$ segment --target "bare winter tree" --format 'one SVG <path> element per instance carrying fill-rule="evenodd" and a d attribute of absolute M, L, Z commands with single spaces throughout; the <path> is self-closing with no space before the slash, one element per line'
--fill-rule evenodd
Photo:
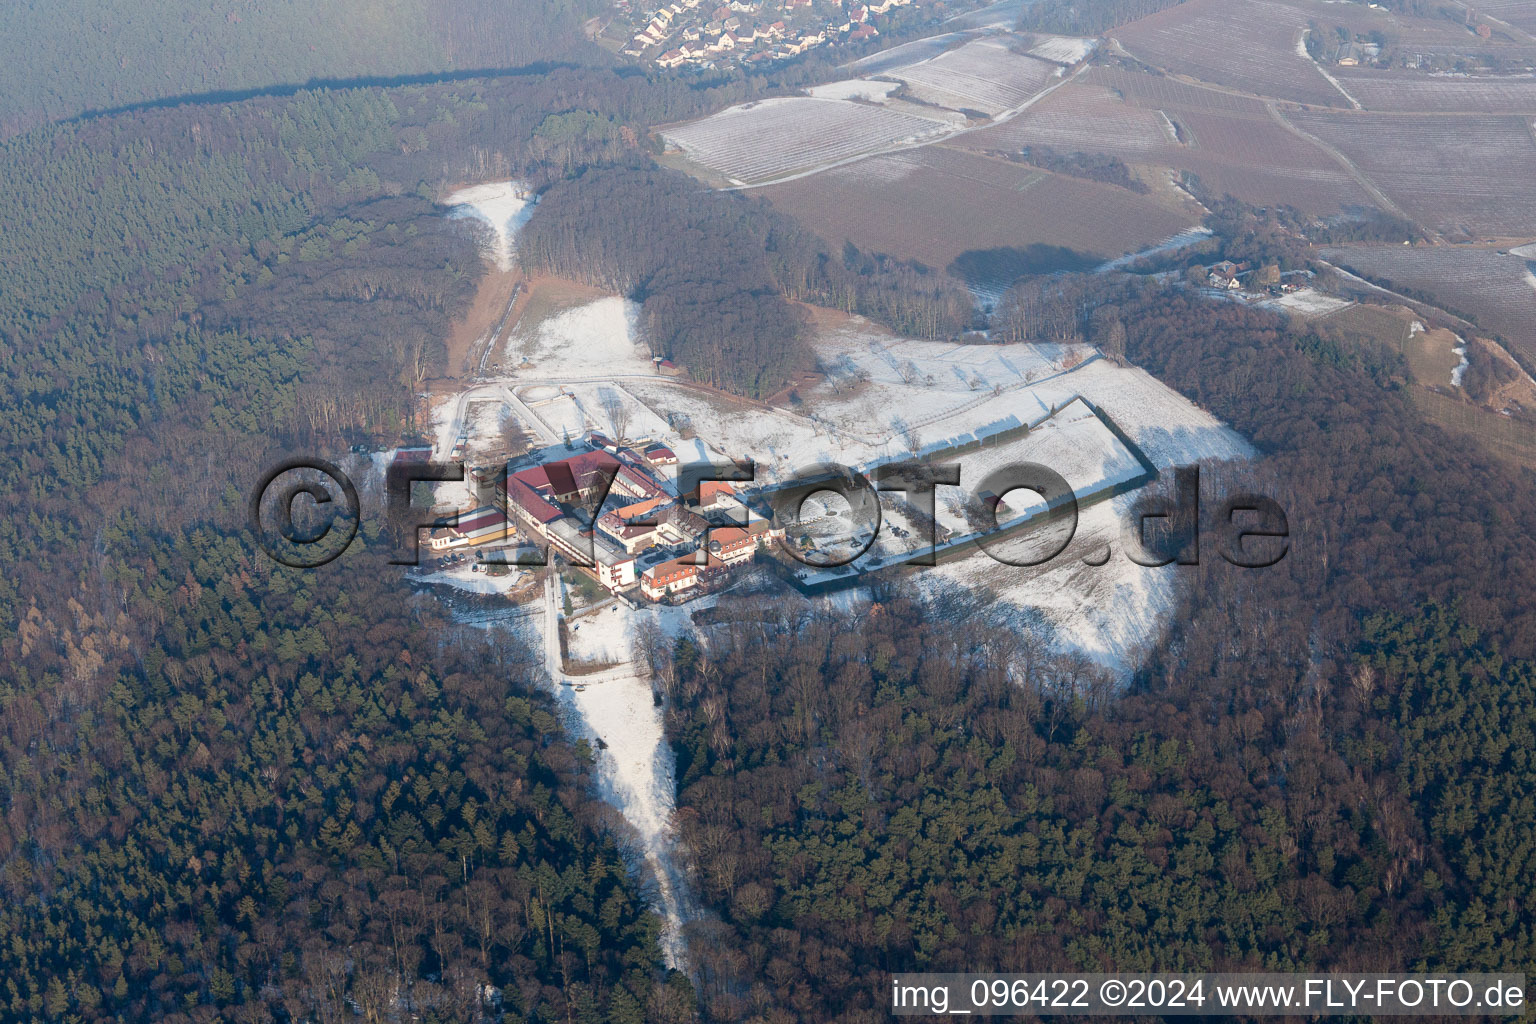
<path fill-rule="evenodd" d="M 607 418 L 614 433 L 614 439 L 620 442 L 624 440 L 631 421 L 631 412 L 621 393 L 616 388 L 604 388 L 600 394 L 599 400 L 600 408 Z"/>
<path fill-rule="evenodd" d="M 521 422 L 516 416 L 508 415 L 502 419 L 502 441 L 507 451 L 520 454 L 532 447 L 532 437 L 523 427 Z"/>

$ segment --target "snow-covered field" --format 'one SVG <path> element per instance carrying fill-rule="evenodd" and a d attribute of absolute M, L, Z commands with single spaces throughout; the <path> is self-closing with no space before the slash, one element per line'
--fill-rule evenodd
<path fill-rule="evenodd" d="M 931 138 L 953 130 L 945 121 L 849 100 L 808 97 L 781 97 L 739 105 L 662 133 L 667 142 L 678 147 L 692 159 L 738 184 L 761 183 L 814 167 L 826 166 L 841 160 Z"/>
<path fill-rule="evenodd" d="M 450 218 L 475 218 L 485 223 L 492 231 L 488 254 L 499 269 L 506 271 L 512 269 L 515 252 L 515 235 L 531 215 L 533 203 L 523 183 L 512 181 L 475 185 L 460 189 L 446 198 L 445 204 L 451 207 Z"/>
<path fill-rule="evenodd" d="M 810 96 L 823 99 L 852 100 L 858 98 L 876 102 L 883 101 L 892 92 L 900 87 L 900 83 L 867 79 L 851 79 L 810 87 L 806 91 Z"/>
<path fill-rule="evenodd" d="M 970 109 L 994 116 L 1020 105 L 1051 82 L 1057 69 L 1050 63 L 1013 51 L 1008 37 L 987 37 L 975 40 L 926 60 L 882 72 L 883 76 L 895 78 L 907 83 L 913 94 L 926 101 L 954 109 Z"/>
<path fill-rule="evenodd" d="M 1107 273 L 1130 265 L 1139 259 L 1152 257 L 1179 250 L 1211 236 L 1212 230 L 1203 226 L 1194 226 L 1154 245 L 1134 253 L 1129 253 L 1106 262 L 1095 269 L 1095 273 Z"/>
<path fill-rule="evenodd" d="M 1287 311 L 1308 318 L 1316 318 L 1336 312 L 1354 304 L 1350 301 L 1305 288 L 1295 292 L 1261 303 L 1264 307 Z"/>
<path fill-rule="evenodd" d="M 1077 64 L 1092 54 L 1097 45 L 1097 39 L 1063 36 L 1042 36 L 1037 43 L 1028 50 L 1029 54 L 1046 60 L 1065 65 Z"/>

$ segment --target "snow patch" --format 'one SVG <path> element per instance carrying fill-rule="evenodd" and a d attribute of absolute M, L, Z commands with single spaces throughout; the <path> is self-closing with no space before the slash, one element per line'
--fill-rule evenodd
<path fill-rule="evenodd" d="M 1460 388 L 1466 371 L 1470 365 L 1467 355 L 1467 343 L 1461 336 L 1456 335 L 1457 345 L 1452 349 L 1459 359 L 1459 364 L 1451 371 L 1451 386 Z"/>
<path fill-rule="evenodd" d="M 844 100 L 863 99 L 875 102 L 882 102 L 888 98 L 889 94 L 900 87 L 900 83 L 862 79 L 852 79 L 810 87 L 806 90 L 807 94 L 815 98 Z"/>
<path fill-rule="evenodd" d="M 1209 237 L 1213 234 L 1212 230 L 1203 226 L 1193 226 L 1150 247 L 1136 252 L 1126 254 L 1106 262 L 1095 268 L 1095 273 L 1108 273 L 1129 265 L 1142 258 L 1146 258 L 1178 250 Z"/>

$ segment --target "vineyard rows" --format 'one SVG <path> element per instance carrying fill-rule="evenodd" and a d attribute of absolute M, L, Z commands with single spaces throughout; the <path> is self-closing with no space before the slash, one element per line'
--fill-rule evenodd
<path fill-rule="evenodd" d="M 1122 188 L 1046 173 L 1026 166 L 952 149 L 945 145 L 878 157 L 765 189 L 766 197 L 837 244 L 846 238 L 868 248 L 918 260 L 932 267 L 944 268 L 963 251 L 1001 247 L 1058 246 L 1106 258 L 1145 247 L 1188 227 L 1187 217 Z"/>
<path fill-rule="evenodd" d="M 690 158 L 740 183 L 761 182 L 898 144 L 932 137 L 951 130 L 951 126 L 941 121 L 867 104 L 807 97 L 790 97 L 762 101 L 727 109 L 702 120 L 664 131 L 664 138 L 684 151 Z"/>
<path fill-rule="evenodd" d="M 1441 246 L 1410 247 L 1385 245 L 1340 247 L 1323 251 L 1326 259 L 1372 278 L 1431 295 L 1437 303 L 1472 319 L 1487 330 L 1498 333 L 1530 359 L 1536 360 L 1536 325 L 1530 313 L 1536 306 L 1536 276 L 1532 276 L 1532 262 L 1488 248 Z"/>
<path fill-rule="evenodd" d="M 1116 153 L 1133 154 L 1161 148 L 1171 142 L 1155 111 L 1129 107 L 1103 86 L 1072 84 L 1064 86 L 1015 119 L 977 133 L 977 140 L 997 149 L 1013 150 L 1032 145 L 1047 145 L 1066 152 L 1103 150 L 1107 143 Z"/>
<path fill-rule="evenodd" d="M 1369 205 L 1369 195 L 1330 154 L 1276 122 L 1262 102 L 1149 74 L 1096 67 L 1087 76 L 1087 84 L 1067 84 L 1014 120 L 960 137 L 956 144 L 981 149 L 1016 151 L 1026 145 L 1045 144 L 1061 150 L 1110 153 L 1130 163 L 1161 165 L 1197 174 L 1209 189 L 1261 204 L 1281 203 L 1319 214 L 1335 214 L 1342 205 Z M 1175 141 L 1161 122 L 1165 117 L 1177 124 L 1182 137 Z"/>
<path fill-rule="evenodd" d="M 1054 65 L 1010 50 L 1004 41 L 988 38 L 973 41 L 933 58 L 884 72 L 885 76 L 906 82 L 914 95 L 921 99 L 955 109 L 967 108 L 994 115 L 1019 106 L 1050 82 L 1058 70 Z"/>
<path fill-rule="evenodd" d="M 1296 43 L 1307 20 L 1301 10 L 1264 0 L 1192 0 L 1118 30 L 1118 38 L 1127 50 L 1142 60 L 1202 80 L 1266 96 L 1316 104 L 1342 106 L 1348 102 L 1323 77 L 1308 58 L 1297 53 Z"/>
<path fill-rule="evenodd" d="M 1450 236 L 1484 238 L 1536 235 L 1536 190 L 1531 189 L 1531 172 L 1536 163 L 1536 145 L 1529 120 L 1523 117 L 1430 115 L 1414 117 L 1386 114 L 1300 112 L 1287 115 L 1296 126 L 1340 149 L 1390 197 L 1411 214 Z"/>
<path fill-rule="evenodd" d="M 1536 113 L 1536 78 L 1478 79 L 1422 76 L 1391 76 L 1375 74 L 1338 75 L 1343 86 L 1368 109 L 1382 111 L 1412 111 L 1435 112 L 1464 111 L 1495 113 Z"/>

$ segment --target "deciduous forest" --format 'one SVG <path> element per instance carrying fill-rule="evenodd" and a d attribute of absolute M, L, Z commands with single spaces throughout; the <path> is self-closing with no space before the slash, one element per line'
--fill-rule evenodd
<path fill-rule="evenodd" d="M 898 584 L 853 624 L 838 616 L 797 618 L 765 604 L 726 610 L 706 649 L 685 640 L 653 651 L 679 759 L 681 825 L 720 920 L 700 925 L 700 999 L 719 1019 L 876 1021 L 889 1014 L 868 978 L 893 969 L 970 970 L 976 962 L 1073 970 L 1529 970 L 1536 952 L 1525 909 L 1536 896 L 1529 824 L 1536 809 L 1530 750 L 1536 646 L 1536 481 L 1421 420 L 1403 393 L 1395 354 L 1342 349 L 1265 312 L 1139 288 L 1119 297 L 1130 356 L 1226 417 L 1266 450 L 1253 476 L 1224 482 L 1275 496 L 1287 510 L 1296 549 L 1275 568 L 1253 572 L 1212 560 L 1190 570 L 1186 611 L 1129 693 L 1115 696 L 1092 665 L 1048 656 L 1006 622 L 987 630 L 984 603 L 938 621 L 908 601 Z"/>

